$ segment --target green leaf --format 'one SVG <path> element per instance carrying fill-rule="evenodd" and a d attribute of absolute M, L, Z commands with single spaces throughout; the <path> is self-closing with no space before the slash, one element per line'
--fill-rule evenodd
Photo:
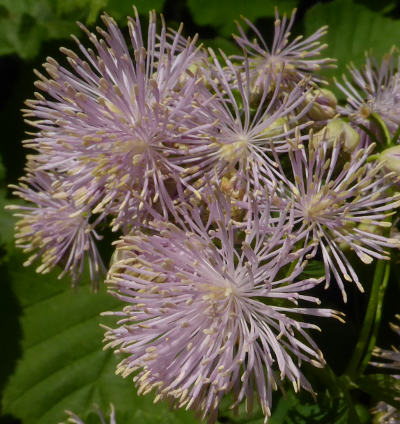
<path fill-rule="evenodd" d="M 62 1 L 58 0 L 56 3 L 56 10 L 57 16 L 67 18 L 73 16 L 80 17 L 78 16 L 83 15 L 81 19 L 85 20 L 87 24 L 93 24 L 96 20 L 100 12 L 107 6 L 108 0 L 74 0 Z"/>
<path fill-rule="evenodd" d="M 328 48 L 323 51 L 323 55 L 338 59 L 338 70 L 326 70 L 325 75 L 339 75 L 346 71 L 346 65 L 353 62 L 357 67 L 365 63 L 365 51 L 373 49 L 373 53 L 379 60 L 400 38 L 400 20 L 391 19 L 369 9 L 363 5 L 349 0 L 335 0 L 328 3 L 318 3 L 307 11 L 304 19 L 306 34 L 309 35 L 323 25 L 329 25 L 329 31 L 325 40 L 328 44 Z"/>
<path fill-rule="evenodd" d="M 76 28 L 75 22 L 65 22 L 58 16 L 54 7 L 54 3 L 50 0 L 17 0 L 13 1 L 7 0 L 0 0 L 0 55 L 16 53 L 23 59 L 31 59 L 39 53 L 41 43 L 46 40 L 52 38 L 63 38 L 69 36 L 72 27 Z"/>
<path fill-rule="evenodd" d="M 100 12 L 106 8 L 108 0 L 55 0 L 0 0 L 0 55 L 16 53 L 23 59 L 31 59 L 38 55 L 42 43 L 48 40 L 66 38 L 72 33 L 78 34 L 79 30 L 75 23 L 78 20 L 91 24 L 95 23 Z"/>
<path fill-rule="evenodd" d="M 237 45 L 232 41 L 226 38 L 222 37 L 215 37 L 215 38 L 203 40 L 205 47 L 209 47 L 213 49 L 217 55 L 217 56 L 221 56 L 219 54 L 219 49 L 220 49 L 227 55 L 233 55 L 235 54 L 240 56 L 241 52 Z"/>
<path fill-rule="evenodd" d="M 286 395 L 281 397 L 276 407 L 273 411 L 269 424 L 313 424 L 328 423 L 343 424 L 347 422 L 347 417 L 346 408 L 343 399 L 338 398 L 331 400 L 325 393 L 321 393 L 318 399 L 318 403 L 306 398 L 307 395 L 295 393 L 289 391 Z"/>
<path fill-rule="evenodd" d="M 11 287 L 18 302 L 22 313 L 19 321 L 23 337 L 20 341 L 20 356 L 13 374 L 9 378 L 4 390 L 2 404 L 3 413 L 19 418 L 25 424 L 53 424 L 66 419 L 65 409 L 71 410 L 84 418 L 93 411 L 95 403 L 104 411 L 108 411 L 110 402 L 114 404 L 119 422 L 151 424 L 172 423 L 182 424 L 195 422 L 192 414 L 185 411 L 170 411 L 167 405 L 162 403 L 154 405 L 152 395 L 138 397 L 131 378 L 125 379 L 115 375 L 115 367 L 119 360 L 111 351 L 102 351 L 102 341 L 104 330 L 99 327 L 100 322 L 109 325 L 110 317 L 99 317 L 102 311 L 121 309 L 120 302 L 108 294 L 103 286 L 98 294 L 91 292 L 87 278 L 75 293 L 70 287 L 67 279 L 58 282 L 55 271 L 45 276 L 34 274 L 31 267 L 27 269 L 22 267 L 22 254 L 14 251 L 7 260 L 8 270 L 1 269 L 3 278 L 0 299 L 6 287 Z"/>
<path fill-rule="evenodd" d="M 14 245 L 14 224 L 15 220 L 12 216 L 12 212 L 4 210 L 5 206 L 11 202 L 7 199 L 5 194 L 5 190 L 0 189 L 0 226 L 1 230 L 0 235 L 0 247 L 4 250 L 3 255 L 0 255 L 0 260 L 2 261 L 7 259 L 8 252 L 13 249 Z"/>
<path fill-rule="evenodd" d="M 400 382 L 395 378 L 389 375 L 381 374 L 369 374 L 371 375 L 364 376 L 358 379 L 357 382 L 359 389 L 369 394 L 376 401 L 383 401 L 391 405 L 397 409 L 400 409 L 400 401 L 399 397 L 400 389 Z"/>
<path fill-rule="evenodd" d="M 140 15 L 144 15 L 148 13 L 148 11 L 155 9 L 157 12 L 161 12 L 164 4 L 166 0 L 136 0 L 133 2 L 130 0 L 108 0 L 107 12 L 119 21 L 124 22 L 126 21 L 126 16 L 133 16 L 133 4 L 137 9 Z"/>
<path fill-rule="evenodd" d="M 262 17 L 270 17 L 274 16 L 274 9 L 277 2 L 269 0 L 256 0 L 245 2 L 241 0 L 188 0 L 188 5 L 196 24 L 203 26 L 211 25 L 217 29 L 221 34 L 228 35 L 235 30 L 234 20 L 238 20 L 242 14 L 252 21 Z M 297 4 L 298 0 L 283 0 L 279 2 L 279 14 L 290 13 Z"/>
<path fill-rule="evenodd" d="M 16 53 L 24 59 L 35 56 L 39 50 L 41 40 L 44 36 L 45 30 L 34 18 L 27 14 L 18 15 L 6 14 L 7 15 L 0 18 L 0 55 Z"/>
<path fill-rule="evenodd" d="M 325 270 L 323 262 L 316 260 L 310 260 L 302 273 L 302 276 L 306 278 L 319 278 L 325 276 Z"/>
<path fill-rule="evenodd" d="M 81 21 L 88 25 L 93 25 L 98 19 L 102 11 L 106 11 L 117 19 L 126 22 L 126 15 L 133 15 L 132 0 L 4 0 L 0 0 L 0 55 L 16 53 L 23 59 L 31 59 L 38 55 L 42 43 L 46 40 L 68 38 L 71 33 L 78 35 L 80 31 L 75 22 Z M 138 0 L 134 2 L 140 14 L 145 14 L 153 8 L 160 12 L 166 0 Z"/>
<path fill-rule="evenodd" d="M 8 252 L 14 248 L 14 227 L 15 219 L 12 215 L 11 211 L 5 209 L 6 205 L 12 202 L 6 197 L 6 190 L 0 187 L 0 252 L 0 264 L 7 259 Z M 0 185 L 3 184 L 6 173 L 6 170 L 0 158 Z M 23 202 L 17 201 L 13 201 L 13 203 L 21 204 Z"/>
<path fill-rule="evenodd" d="M 355 0 L 357 4 L 358 3 L 362 4 L 372 10 L 377 11 L 383 14 L 386 14 L 391 12 L 396 8 L 397 2 L 394 0 L 381 0 L 378 2 L 375 0 Z"/>

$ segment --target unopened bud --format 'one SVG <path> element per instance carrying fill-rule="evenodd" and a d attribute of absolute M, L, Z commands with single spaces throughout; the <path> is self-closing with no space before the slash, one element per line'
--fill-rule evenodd
<path fill-rule="evenodd" d="M 358 132 L 352 128 L 350 124 L 339 118 L 334 119 L 330 120 L 325 128 L 314 135 L 312 142 L 314 147 L 317 147 L 323 140 L 327 141 L 329 146 L 332 146 L 337 139 L 340 142 L 343 148 L 347 152 L 351 152 L 355 150 L 358 145 L 360 140 L 360 136 Z"/>
<path fill-rule="evenodd" d="M 382 235 L 383 231 L 382 232 L 382 227 L 379 227 L 379 226 L 367 223 L 361 223 L 358 225 L 358 229 L 361 231 L 362 231 L 377 235 Z"/>
<path fill-rule="evenodd" d="M 262 134 L 272 137 L 278 136 L 285 133 L 289 127 L 289 123 L 287 117 L 281 117 L 272 122 L 272 124 L 262 131 Z"/>
<path fill-rule="evenodd" d="M 336 109 L 337 105 L 337 101 L 336 96 L 329 90 L 324 88 L 314 90 L 306 95 L 306 102 L 308 105 L 312 101 L 312 106 L 308 112 L 308 116 L 312 119 L 316 121 L 327 120 L 333 118 L 337 113 Z"/>
<path fill-rule="evenodd" d="M 182 73 L 179 78 L 179 82 L 183 85 L 189 80 L 195 77 L 199 81 L 203 83 L 206 88 L 211 88 L 206 76 L 204 72 L 208 70 L 207 62 L 202 60 L 200 58 L 189 66 L 186 72 Z"/>
<path fill-rule="evenodd" d="M 379 154 L 378 159 L 377 157 L 378 162 L 384 163 L 384 166 L 387 171 L 392 171 L 396 172 L 396 174 L 400 175 L 400 145 L 392 147 L 386 149 Z"/>

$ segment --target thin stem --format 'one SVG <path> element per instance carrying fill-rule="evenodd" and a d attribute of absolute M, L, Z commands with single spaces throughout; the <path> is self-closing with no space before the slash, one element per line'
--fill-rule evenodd
<path fill-rule="evenodd" d="M 347 405 L 350 421 L 353 424 L 361 424 L 359 417 L 355 409 L 352 397 L 350 391 L 354 386 L 351 380 L 346 376 L 343 378 L 344 376 L 338 378 L 327 363 L 324 368 L 320 370 L 320 374 L 323 378 L 324 383 L 328 386 L 332 396 L 337 397 L 343 396 L 344 401 Z"/>
<path fill-rule="evenodd" d="M 290 276 L 293 272 L 298 262 L 298 259 L 295 259 L 295 260 L 291 262 L 289 267 L 285 275 L 286 278 L 290 277 Z"/>
<path fill-rule="evenodd" d="M 362 124 L 358 124 L 359 128 L 363 130 L 371 139 L 373 141 L 378 144 L 379 144 L 379 141 L 375 134 L 369 129 L 364 125 Z"/>
<path fill-rule="evenodd" d="M 384 276 L 381 284 L 379 288 L 378 299 L 378 304 L 377 302 L 374 324 L 367 349 L 362 362 L 359 368 L 359 375 L 362 375 L 369 362 L 372 352 L 372 351 L 375 346 L 376 341 L 379 330 L 382 315 L 383 303 L 385 292 L 388 284 L 390 273 L 390 262 L 386 262 L 385 267 Z"/>
<path fill-rule="evenodd" d="M 356 424 L 361 424 L 359 417 L 355 408 L 350 394 L 348 390 L 345 390 L 344 392 L 344 396 L 346 401 L 348 405 L 350 418 L 350 422 Z"/>
<path fill-rule="evenodd" d="M 385 141 L 385 145 L 386 143 L 389 147 L 391 144 L 391 137 L 388 129 L 385 123 L 380 116 L 376 113 L 372 113 L 370 116 L 370 118 L 373 122 L 377 123 L 380 129 Z"/>
<path fill-rule="evenodd" d="M 379 298 L 379 291 L 385 271 L 385 262 L 382 260 L 378 260 L 376 266 L 369 300 L 366 313 L 360 335 L 354 351 L 346 370 L 346 374 L 353 378 L 357 375 L 358 368 L 363 357 L 365 351 L 369 343 L 370 336 L 373 325 Z"/>
<path fill-rule="evenodd" d="M 339 379 L 342 390 L 343 395 L 348 407 L 349 414 L 349 418 L 350 418 L 349 422 L 356 424 L 361 424 L 360 419 L 354 406 L 350 391 L 348 387 L 345 383 L 340 381 L 340 379 Z"/>

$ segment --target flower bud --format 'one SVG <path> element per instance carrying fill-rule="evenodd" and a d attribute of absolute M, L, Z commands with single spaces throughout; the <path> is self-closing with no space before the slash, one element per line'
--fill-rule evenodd
<path fill-rule="evenodd" d="M 352 128 L 350 124 L 339 118 L 334 119 L 330 120 L 325 128 L 314 135 L 312 142 L 315 149 L 322 140 L 326 140 L 331 147 L 337 139 L 341 144 L 345 152 L 353 152 L 358 145 L 360 140 L 360 136 L 358 132 Z"/>
<path fill-rule="evenodd" d="M 315 121 L 326 120 L 333 118 L 336 114 L 337 100 L 334 94 L 329 90 L 324 88 L 314 90 L 306 95 L 306 104 L 312 102 L 312 106 L 308 112 L 308 116 Z"/>
<path fill-rule="evenodd" d="M 383 233 L 383 228 L 379 226 L 368 223 L 361 223 L 357 226 L 360 231 L 364 231 L 373 234 L 378 235 L 382 235 Z"/>
<path fill-rule="evenodd" d="M 287 130 L 284 128 L 289 128 L 289 121 L 287 117 L 281 117 L 272 122 L 272 124 L 263 130 L 262 133 L 272 137 L 278 136 L 285 133 Z"/>
<path fill-rule="evenodd" d="M 206 76 L 205 77 L 205 72 L 209 72 L 209 67 L 206 61 L 200 54 L 196 61 L 189 66 L 186 71 L 182 73 L 179 77 L 179 83 L 183 85 L 189 80 L 194 78 L 198 81 L 201 81 L 204 86 L 210 90 L 211 86 Z"/>
<path fill-rule="evenodd" d="M 391 147 L 386 149 L 380 153 L 377 159 L 379 163 L 384 163 L 384 168 L 388 171 L 392 171 L 396 172 L 396 174 L 400 175 L 400 145 L 396 145 L 398 146 Z"/>

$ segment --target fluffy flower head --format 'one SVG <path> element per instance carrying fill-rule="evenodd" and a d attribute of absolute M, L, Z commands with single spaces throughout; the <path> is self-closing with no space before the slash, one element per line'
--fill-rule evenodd
<path fill-rule="evenodd" d="M 98 28 L 99 38 L 82 26 L 95 50 L 85 47 L 76 39 L 81 55 L 67 49 L 63 49 L 72 70 L 49 58 L 44 66 L 51 79 L 39 73 L 38 88 L 46 93 L 46 98 L 39 93 L 36 100 L 29 101 L 25 116 L 31 118 L 29 122 L 40 130 L 35 138 L 27 141 L 26 146 L 36 150 L 41 169 L 50 169 L 67 174 L 70 194 L 81 203 L 96 200 L 93 212 L 108 212 L 115 217 L 114 229 L 127 224 L 128 218 L 132 225 L 140 225 L 139 213 L 143 200 L 159 202 L 165 212 L 171 198 L 164 184 L 171 172 L 167 157 L 175 152 L 171 142 L 181 139 L 180 126 L 184 115 L 191 113 L 191 101 L 195 87 L 195 80 L 186 77 L 184 85 L 181 77 L 189 67 L 196 54 L 195 40 L 186 40 L 185 48 L 181 48 L 182 38 L 179 32 L 174 35 L 167 32 L 163 21 L 159 36 L 156 31 L 156 14 L 151 12 L 146 46 L 144 42 L 138 14 L 133 18 L 128 18 L 130 46 L 126 41 L 113 19 L 106 15 L 101 16 L 107 29 Z"/>
<path fill-rule="evenodd" d="M 248 214 L 248 220 L 238 227 L 231 217 L 229 201 L 223 195 L 209 203 L 210 211 L 207 224 L 203 222 L 200 211 L 195 207 L 188 207 L 185 212 L 186 228 L 161 221 L 152 223 L 160 234 L 150 235 L 136 234 L 124 237 L 118 245 L 119 260 L 112 266 L 108 279 L 115 295 L 129 305 L 119 314 L 123 317 L 117 328 L 108 330 L 106 334 L 107 345 L 128 356 L 119 365 L 118 372 L 125 376 L 138 371 L 134 378 L 140 393 L 156 392 L 156 399 L 169 398 L 175 406 L 194 409 L 210 422 L 216 421 L 219 404 L 223 395 L 232 391 L 236 405 L 245 398 L 250 412 L 255 391 L 267 420 L 270 413 L 272 392 L 286 377 L 297 391 L 302 387 L 311 392 L 311 387 L 298 366 L 304 361 L 320 367 L 324 364 L 322 354 L 306 331 L 317 326 L 292 317 L 305 315 L 332 316 L 334 312 L 326 309 L 297 307 L 298 299 L 318 303 L 318 299 L 308 296 L 305 291 L 322 281 L 314 279 L 293 281 L 302 271 L 304 264 L 300 259 L 288 277 L 279 277 L 278 273 L 284 265 L 301 257 L 304 251 L 294 251 L 283 212 L 279 222 L 272 221 L 266 213 L 260 215 L 257 209 Z"/>
<path fill-rule="evenodd" d="M 304 232 L 306 245 L 310 240 L 317 241 L 322 253 L 326 274 L 326 283 L 329 284 L 331 271 L 335 278 L 345 301 L 347 298 L 343 280 L 355 282 L 362 291 L 362 286 L 356 273 L 342 247 L 351 248 L 364 263 L 371 263 L 373 258 L 390 259 L 385 247 L 398 247 L 399 243 L 393 238 L 385 236 L 379 229 L 392 226 L 386 219 L 400 205 L 399 196 L 387 194 L 387 190 L 395 175 L 381 173 L 382 164 L 369 165 L 366 161 L 374 145 L 367 149 L 359 149 L 352 153 L 347 162 L 343 163 L 343 147 L 337 139 L 332 146 L 324 139 L 314 147 L 312 139 L 307 148 L 300 142 L 289 151 L 291 170 L 284 170 L 276 155 L 276 160 L 279 166 L 278 178 L 279 196 L 275 201 L 280 206 L 290 203 L 294 210 L 295 231 Z M 317 247 L 309 255 L 316 255 Z"/>
<path fill-rule="evenodd" d="M 290 41 L 291 30 L 293 26 L 295 19 L 296 10 L 294 10 L 289 20 L 285 14 L 281 19 L 276 9 L 275 16 L 275 29 L 273 41 L 270 48 L 259 31 L 250 21 L 244 18 L 245 23 L 254 31 L 257 38 L 253 41 L 248 38 L 239 24 L 238 27 L 240 36 L 235 36 L 235 40 L 250 58 L 253 87 L 256 91 L 263 90 L 265 82 L 268 76 L 274 78 L 283 72 L 283 78 L 282 83 L 286 85 L 296 83 L 305 78 L 308 77 L 317 82 L 321 82 L 320 78 L 313 74 L 323 68 L 331 67 L 333 60 L 326 58 L 319 58 L 320 52 L 328 45 L 320 43 L 319 39 L 326 34 L 327 27 L 322 27 L 313 34 L 304 40 L 303 36 L 299 36 Z M 238 59 L 243 60 L 243 57 L 237 57 Z"/>
<path fill-rule="evenodd" d="M 39 171 L 22 179 L 25 183 L 15 186 L 14 194 L 31 203 L 31 205 L 16 205 L 8 208 L 20 210 L 16 215 L 19 219 L 16 225 L 16 244 L 26 252 L 34 252 L 24 264 L 26 266 L 31 264 L 40 257 L 42 264 L 35 270 L 40 273 L 47 273 L 57 264 L 61 265 L 64 269 L 59 278 L 63 277 L 67 273 L 71 274 L 73 284 L 77 281 L 83 270 L 85 257 L 88 257 L 91 279 L 96 289 L 99 279 L 99 274 L 106 272 L 95 242 L 101 238 L 95 230 L 97 221 L 89 222 L 90 214 L 90 207 L 84 206 L 77 206 L 75 202 L 63 189 L 62 181 L 56 178 L 53 174 Z"/>
<path fill-rule="evenodd" d="M 260 175 L 271 175 L 271 149 L 285 153 L 289 147 L 288 139 L 294 136 L 296 125 L 300 129 L 308 125 L 306 123 L 298 124 L 309 108 L 303 106 L 307 92 L 304 82 L 299 82 L 284 93 L 279 84 L 274 84 L 271 77 L 267 76 L 264 89 L 259 97 L 253 98 L 251 92 L 250 63 L 245 61 L 242 68 L 237 66 L 224 55 L 224 61 L 219 60 L 210 49 L 211 63 L 203 73 L 206 83 L 203 92 L 203 102 L 198 108 L 198 113 L 194 118 L 199 122 L 196 133 L 183 142 L 182 154 L 174 159 L 174 163 L 185 168 L 182 178 L 185 182 L 197 186 L 204 186 L 204 181 L 219 180 L 231 174 L 235 175 L 236 189 L 245 189 L 248 193 L 251 189 L 258 188 Z M 279 81 L 283 74 L 276 76 Z"/>
<path fill-rule="evenodd" d="M 395 63 L 395 53 L 394 50 L 385 55 L 379 64 L 374 58 L 367 55 L 365 64 L 361 70 L 352 65 L 349 68 L 352 80 L 352 83 L 343 75 L 343 84 L 338 82 L 336 83 L 339 89 L 346 95 L 347 103 L 346 107 L 338 107 L 338 109 L 343 115 L 347 116 L 359 124 L 370 127 L 371 123 L 368 118 L 374 113 L 378 114 L 383 120 L 387 126 L 392 136 L 400 124 L 400 76 L 396 69 L 399 65 Z"/>

